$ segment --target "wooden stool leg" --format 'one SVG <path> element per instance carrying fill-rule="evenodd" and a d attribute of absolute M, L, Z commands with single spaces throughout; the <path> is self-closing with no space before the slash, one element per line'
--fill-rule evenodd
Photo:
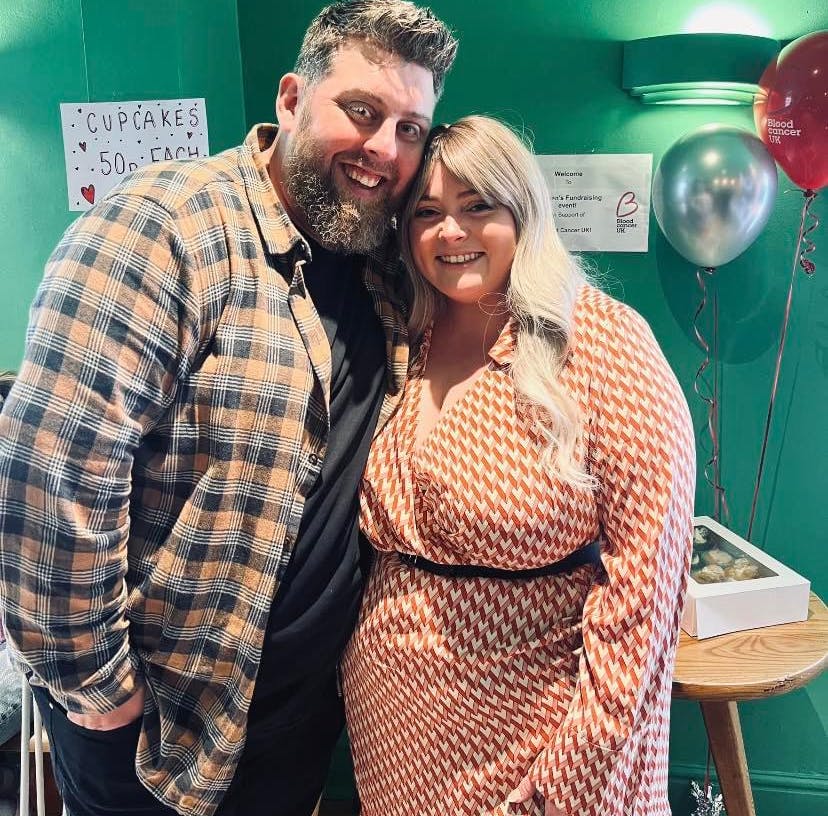
<path fill-rule="evenodd" d="M 733 701 L 724 702 L 702 701 L 700 705 L 726 809 L 728 816 L 755 816 L 755 811 L 737 705 Z"/>

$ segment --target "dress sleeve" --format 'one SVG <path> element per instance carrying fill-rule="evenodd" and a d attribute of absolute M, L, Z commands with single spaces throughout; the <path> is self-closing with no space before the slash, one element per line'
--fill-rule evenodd
<path fill-rule="evenodd" d="M 618 766 L 635 761 L 636 747 L 649 739 L 665 739 L 669 714 L 672 670 L 692 544 L 692 507 L 695 479 L 694 435 L 686 402 L 674 376 L 644 319 L 628 308 L 616 303 L 617 314 L 611 317 L 606 332 L 601 369 L 593 372 L 600 396 L 590 432 L 590 468 L 598 483 L 599 515 L 603 534 L 602 556 L 605 572 L 589 591 L 583 613 L 583 644 L 574 696 L 566 718 L 550 746 L 539 755 L 530 772 L 542 795 L 568 814 L 600 814 L 602 797 L 613 796 L 613 778 L 625 778 L 629 770 Z"/>
<path fill-rule="evenodd" d="M 124 702 L 135 690 L 137 662 L 129 649 L 125 583 L 132 464 L 135 448 L 174 398 L 178 381 L 199 342 L 198 309 L 189 279 L 188 254 L 170 213 L 148 198 L 115 194 L 78 219 L 64 236 L 49 261 L 32 307 L 23 364 L 0 416 L 0 594 L 7 633 L 15 658 L 69 710 L 105 712 Z"/>

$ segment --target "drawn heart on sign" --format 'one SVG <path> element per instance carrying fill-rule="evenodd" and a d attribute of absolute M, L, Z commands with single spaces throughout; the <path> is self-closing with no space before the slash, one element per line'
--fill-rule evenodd
<path fill-rule="evenodd" d="M 631 191 L 626 191 L 620 198 L 616 207 L 616 214 L 617 218 L 623 218 L 628 217 L 635 213 L 639 208 L 635 198 L 635 193 Z"/>
<path fill-rule="evenodd" d="M 79 146 L 81 149 L 81 150 L 85 152 L 87 148 L 87 143 L 85 142 L 79 142 Z"/>
<path fill-rule="evenodd" d="M 192 132 L 187 132 L 188 139 L 191 139 L 193 134 Z"/>
<path fill-rule="evenodd" d="M 81 186 L 81 193 L 84 199 L 90 204 L 94 204 L 95 196 L 95 189 L 94 184 L 91 184 L 87 187 Z"/>

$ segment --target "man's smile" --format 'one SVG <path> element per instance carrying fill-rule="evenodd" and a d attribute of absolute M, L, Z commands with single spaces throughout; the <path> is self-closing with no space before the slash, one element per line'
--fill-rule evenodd
<path fill-rule="evenodd" d="M 381 175 L 361 167 L 351 164 L 343 164 L 343 171 L 348 178 L 369 189 L 374 188 L 385 181 L 385 177 Z"/>

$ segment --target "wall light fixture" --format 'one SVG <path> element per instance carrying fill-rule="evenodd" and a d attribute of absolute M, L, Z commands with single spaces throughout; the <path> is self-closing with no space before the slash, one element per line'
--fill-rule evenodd
<path fill-rule="evenodd" d="M 622 87 L 645 104 L 721 105 L 751 105 L 758 90 L 757 82 L 765 68 L 780 50 L 780 43 L 773 39 L 754 35 L 736 34 L 686 33 L 633 40 L 624 44 Z"/>

